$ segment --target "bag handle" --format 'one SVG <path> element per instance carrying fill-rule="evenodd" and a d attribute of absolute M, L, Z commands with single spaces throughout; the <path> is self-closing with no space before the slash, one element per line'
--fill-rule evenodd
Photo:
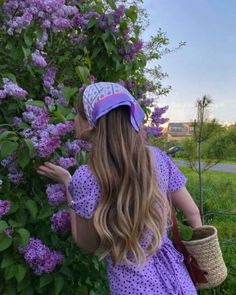
<path fill-rule="evenodd" d="M 183 254 L 185 263 L 191 277 L 194 283 L 207 283 L 206 272 L 200 269 L 200 268 L 196 260 L 189 252 L 181 240 L 179 231 L 178 229 L 176 216 L 175 209 L 171 201 L 170 194 L 168 191 L 168 198 L 171 209 L 171 217 L 173 225 L 172 227 L 173 239 L 173 243 L 176 249 Z"/>

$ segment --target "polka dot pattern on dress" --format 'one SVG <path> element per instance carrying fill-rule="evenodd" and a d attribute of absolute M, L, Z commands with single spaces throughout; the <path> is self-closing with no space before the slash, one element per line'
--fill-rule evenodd
<path fill-rule="evenodd" d="M 127 265 L 123 263 L 113 266 L 111 257 L 107 256 L 105 259 L 107 267 L 107 271 L 110 291 L 110 295 L 198 295 L 183 261 L 183 255 L 176 250 L 166 232 L 162 238 L 161 246 L 153 256 L 148 258 L 143 268 L 139 268 L 135 265 Z M 73 202 L 72 206 L 78 215 L 85 218 L 92 218 L 98 204 L 100 197 L 101 191 L 96 178 L 93 174 L 88 165 L 82 165 L 74 173 L 69 184 L 69 190 L 73 198 Z M 161 191 L 165 196 L 168 191 L 174 192 L 185 185 L 186 179 L 167 154 L 156 147 L 152 146 L 148 146 L 151 152 L 154 163 L 154 168 Z M 148 244 L 147 241 L 142 241 L 144 246 Z"/>

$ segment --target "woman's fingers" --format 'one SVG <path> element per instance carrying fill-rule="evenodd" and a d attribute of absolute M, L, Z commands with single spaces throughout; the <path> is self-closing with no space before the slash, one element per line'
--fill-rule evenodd
<path fill-rule="evenodd" d="M 54 164 L 49 162 L 45 162 L 44 165 L 50 168 L 55 169 L 57 166 L 58 168 L 58 166 Z"/>
<path fill-rule="evenodd" d="M 45 172 L 49 172 L 49 169 L 47 167 L 41 166 L 39 167 L 38 167 L 37 171 Z"/>

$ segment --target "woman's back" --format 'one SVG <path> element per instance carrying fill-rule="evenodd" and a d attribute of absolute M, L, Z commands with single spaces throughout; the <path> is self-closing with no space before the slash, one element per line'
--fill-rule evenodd
<path fill-rule="evenodd" d="M 110 290 L 112 295 L 120 295 L 129 294 L 142 295 L 146 294 L 151 295 L 170 295 L 184 294 L 188 295 L 197 294 L 195 288 L 183 263 L 183 256 L 175 249 L 165 233 L 162 238 L 161 246 L 154 255 L 148 258 L 144 266 L 140 268 L 134 265 L 128 265 L 124 263 L 120 263 L 114 266 L 110 255 L 106 257 L 107 268 Z M 96 178 L 92 172 L 88 165 L 82 165 L 75 172 L 69 185 L 69 189 L 74 198 L 73 207 L 80 216 L 86 218 L 92 218 L 101 196 L 101 191 Z M 165 198 L 167 191 L 173 192 L 179 189 L 185 185 L 186 179 L 168 156 L 158 148 L 153 146 L 148 146 L 151 152 L 154 165 L 155 172 L 160 189 Z M 141 243 L 144 248 L 148 246 L 151 235 L 145 235 Z"/>

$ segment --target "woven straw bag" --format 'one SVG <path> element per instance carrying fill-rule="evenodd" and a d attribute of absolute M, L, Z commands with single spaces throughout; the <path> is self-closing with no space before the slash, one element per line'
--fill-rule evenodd
<path fill-rule="evenodd" d="M 227 269 L 223 259 L 222 254 L 219 243 L 217 233 L 217 229 L 213 226 L 207 225 L 201 226 L 203 227 L 193 229 L 194 234 L 195 238 L 194 240 L 186 241 L 181 240 L 188 252 L 195 258 L 200 269 L 204 272 L 207 282 L 201 283 L 195 282 L 196 288 L 201 289 L 206 289 L 213 288 L 218 286 L 226 279 L 227 275 Z"/>

